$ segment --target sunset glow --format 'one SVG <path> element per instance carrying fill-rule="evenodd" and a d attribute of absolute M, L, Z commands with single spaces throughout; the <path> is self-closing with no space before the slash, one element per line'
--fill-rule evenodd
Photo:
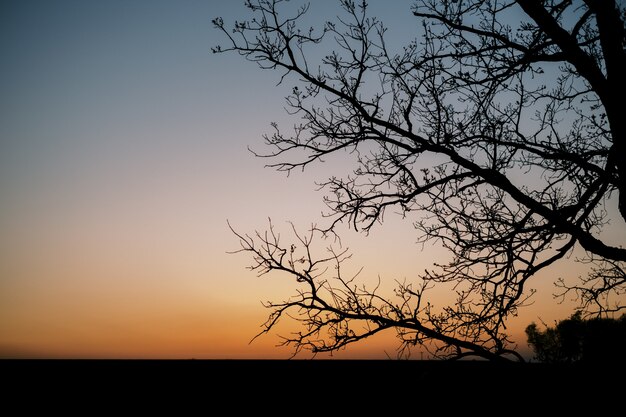
<path fill-rule="evenodd" d="M 266 160 L 256 159 L 247 148 L 262 149 L 262 134 L 271 131 L 271 121 L 290 126 L 298 121 L 285 113 L 283 98 L 292 84 L 277 85 L 281 74 L 263 70 L 235 55 L 212 54 L 210 48 L 222 40 L 210 21 L 218 15 L 231 22 L 249 15 L 241 0 L 131 1 L 5 1 L 0 7 L 0 109 L 0 358 L 199 358 L 210 359 L 289 358 L 293 353 L 274 332 L 254 339 L 269 314 L 261 302 L 288 298 L 298 284 L 280 274 L 258 277 L 246 268 L 251 260 L 244 254 L 230 254 L 240 247 L 227 222 L 243 234 L 266 229 L 269 217 L 288 241 L 291 221 L 301 231 L 323 220 L 325 206 L 314 182 L 342 168 L 339 160 L 288 176 L 264 167 Z M 380 277 L 390 294 L 395 280 L 410 280 L 447 254 L 436 247 L 418 247 L 411 221 L 389 213 L 384 224 L 367 236 L 346 229 L 343 242 L 355 254 L 346 267 L 374 285 Z M 532 321 L 551 324 L 572 314 L 572 302 L 558 304 L 552 297 L 554 280 L 562 276 L 575 278 L 582 274 L 571 258 L 531 280 L 538 292 L 533 304 L 510 322 L 509 332 L 527 354 L 524 328 Z M 412 20 L 408 2 L 372 2 L 373 12 L 390 25 L 390 39 L 411 35 Z M 395 334 L 387 333 L 334 354 L 336 358 L 384 358 L 396 356 Z M 335 16 L 335 0 L 312 1 L 311 16 L 322 21 Z M 623 222 L 608 231 L 616 243 L 626 234 Z M 432 303 L 446 304 L 451 292 L 433 292 Z M 298 330 L 287 321 L 279 329 Z M 321 252 L 330 242 L 319 242 Z"/>

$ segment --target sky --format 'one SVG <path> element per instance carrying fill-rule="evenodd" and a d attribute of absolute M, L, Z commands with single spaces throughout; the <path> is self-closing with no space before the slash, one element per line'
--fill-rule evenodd
<path fill-rule="evenodd" d="M 277 86 L 278 74 L 261 70 L 235 54 L 212 54 L 210 48 L 224 41 L 210 20 L 221 15 L 227 24 L 249 15 L 241 0 L 58 0 L 13 0 L 0 3 L 0 285 L 0 358 L 183 358 L 229 359 L 289 358 L 293 351 L 275 346 L 281 341 L 275 332 L 249 342 L 259 332 L 268 312 L 260 301 L 279 301 L 293 293 L 295 284 L 281 276 L 260 277 L 245 268 L 251 263 L 246 255 L 228 253 L 238 248 L 238 240 L 229 230 L 227 220 L 242 233 L 265 229 L 269 217 L 279 230 L 288 231 L 288 220 L 302 230 L 320 219 L 324 206 L 314 181 L 324 179 L 324 166 L 287 176 L 267 168 L 247 148 L 262 149 L 262 134 L 271 131 L 270 122 L 295 123 L 285 114 L 283 98 L 291 85 Z M 366 237 L 347 232 L 344 238 L 354 253 L 353 267 L 363 266 L 366 276 L 387 279 L 411 279 L 433 261 L 433 247 L 420 252 L 411 223 L 390 216 L 383 227 Z M 551 280 L 539 282 L 540 295 L 530 310 L 511 321 L 510 331 L 525 349 L 523 330 L 531 321 L 553 322 L 571 315 L 570 307 L 553 303 Z M 410 2 L 371 2 L 375 14 L 390 24 L 390 37 L 401 39 L 413 33 Z M 389 333 L 334 354 L 335 358 L 384 358 L 395 355 L 395 336 Z M 324 21 L 338 9 L 334 0 L 312 2 L 311 15 Z M 565 264 L 559 272 L 576 273 Z"/>

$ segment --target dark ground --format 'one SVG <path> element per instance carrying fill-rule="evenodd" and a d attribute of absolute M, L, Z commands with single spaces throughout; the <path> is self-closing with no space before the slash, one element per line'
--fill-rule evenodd
<path fill-rule="evenodd" d="M 552 411 L 579 410 L 592 405 L 597 411 L 605 407 L 610 411 L 615 400 L 624 409 L 625 382 L 624 366 L 600 365 L 552 365 L 533 363 L 515 363 L 497 364 L 480 361 L 445 362 L 441 361 L 362 360 L 0 360 L 0 374 L 5 387 L 1 391 L 5 400 L 17 401 L 21 408 L 19 415 L 26 415 L 46 403 L 50 410 L 59 407 L 63 410 L 83 404 L 107 408 L 124 407 L 175 407 L 210 410 L 221 404 L 240 411 L 261 406 L 273 415 L 279 414 L 334 415 L 329 409 L 339 410 L 364 411 L 364 415 L 381 415 L 372 411 L 382 405 L 392 410 L 412 409 L 411 415 L 421 414 L 425 406 L 444 411 L 453 408 L 469 411 L 486 407 L 493 410 L 486 415 L 514 414 L 523 411 Z M 492 408 L 499 404 L 507 408 L 497 412 Z M 201 414 L 228 415 L 232 413 L 206 413 Z"/>

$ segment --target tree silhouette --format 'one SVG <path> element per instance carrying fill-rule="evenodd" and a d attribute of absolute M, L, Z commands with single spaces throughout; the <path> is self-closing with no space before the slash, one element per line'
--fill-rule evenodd
<path fill-rule="evenodd" d="M 419 35 L 404 45 L 388 45 L 383 23 L 369 14 L 366 2 L 341 0 L 342 14 L 319 29 L 299 27 L 309 5 L 293 9 L 283 0 L 246 1 L 254 17 L 227 27 L 220 17 L 212 22 L 225 36 L 225 44 L 213 48 L 214 52 L 234 52 L 296 84 L 286 98 L 288 111 L 301 120 L 289 134 L 273 124 L 273 133 L 264 136 L 268 151 L 254 154 L 271 160 L 270 167 L 287 172 L 323 162 L 325 157 L 339 153 L 354 165 L 343 177 L 331 177 L 321 183 L 328 209 L 325 226 L 315 226 L 305 238 L 294 230 L 297 244 L 283 244 L 271 223 L 268 231 L 249 235 L 232 230 L 240 238 L 241 250 L 255 257 L 251 268 L 262 274 L 277 271 L 291 274 L 299 284 L 296 295 L 285 302 L 266 304 L 272 311 L 263 331 L 269 331 L 288 314 L 303 323 L 303 331 L 286 337 L 283 343 L 315 353 L 333 351 L 387 329 L 395 329 L 401 341 L 399 354 L 407 354 L 413 345 L 427 346 L 435 357 L 452 358 L 474 355 L 490 359 L 522 359 L 511 347 L 505 324 L 532 295 L 529 279 L 579 248 L 585 254 L 581 261 L 591 265 L 591 272 L 573 284 L 558 280 L 556 296 L 574 295 L 588 314 L 609 314 L 624 309 L 626 249 L 603 240 L 602 232 L 610 221 L 623 223 L 626 218 L 626 123 L 621 102 L 626 95 L 625 9 L 611 0 L 419 0 L 411 8 Z M 341 223 L 366 233 L 379 224 L 390 209 L 412 220 L 421 243 L 441 244 L 454 258 L 422 273 L 416 282 L 399 284 L 393 295 L 359 285 L 355 276 L 343 277 L 341 268 L 349 253 L 329 247 L 326 257 L 315 258 L 311 249 L 315 237 L 336 237 Z M 428 290 L 446 282 L 454 286 L 456 300 L 448 306 L 435 306 L 427 301 Z M 622 217 L 608 215 L 614 204 Z"/>
<path fill-rule="evenodd" d="M 618 319 L 596 317 L 589 319 L 583 319 L 580 310 L 567 319 L 560 321 L 553 327 L 546 326 L 545 330 L 540 331 L 535 323 L 531 323 L 526 329 L 527 341 L 533 349 L 537 361 L 551 363 L 569 363 L 573 362 L 594 363 L 600 362 L 623 363 L 626 359 L 623 352 L 626 345 L 626 313 Z"/>

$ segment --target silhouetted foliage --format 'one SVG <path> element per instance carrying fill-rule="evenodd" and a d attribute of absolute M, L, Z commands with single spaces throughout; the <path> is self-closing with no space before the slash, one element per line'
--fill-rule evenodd
<path fill-rule="evenodd" d="M 232 230 L 240 238 L 241 250 L 255 257 L 251 268 L 261 274 L 278 271 L 293 275 L 298 286 L 294 298 L 266 305 L 272 311 L 263 331 L 268 332 L 286 315 L 302 321 L 304 331 L 285 337 L 284 342 L 299 351 L 330 352 L 389 328 L 398 331 L 401 355 L 417 344 L 429 348 L 435 357 L 452 358 L 474 355 L 490 359 L 516 358 L 504 324 L 532 297 L 531 278 L 580 248 L 592 272 L 573 282 L 564 279 L 557 281 L 558 296 L 574 295 L 588 313 L 607 313 L 624 309 L 626 249 L 603 240 L 602 232 L 610 221 L 622 223 L 626 217 L 626 121 L 622 105 L 626 96 L 625 7 L 610 0 L 420 0 L 413 3 L 417 37 L 401 45 L 388 45 L 384 23 L 369 15 L 366 2 L 341 0 L 342 15 L 318 29 L 298 26 L 309 5 L 293 9 L 284 0 L 257 0 L 245 2 L 254 16 L 228 29 L 220 17 L 213 24 L 225 34 L 226 44 L 214 48 L 214 52 L 233 52 L 296 83 L 286 99 L 289 113 L 301 119 L 290 135 L 273 123 L 273 133 L 264 137 L 269 151 L 255 154 L 272 160 L 269 167 L 288 172 L 322 162 L 328 155 L 341 153 L 353 166 L 344 177 L 331 177 L 320 184 L 326 191 L 327 225 L 313 227 L 305 238 L 295 231 L 296 244 L 283 244 L 271 224 L 268 231 L 250 236 Z M 314 238 L 338 237 L 340 223 L 369 233 L 390 209 L 412 220 L 421 243 L 441 244 L 454 258 L 422 273 L 414 282 L 400 283 L 393 295 L 358 285 L 355 277 L 342 275 L 341 265 L 349 258 L 348 252 L 330 247 L 326 257 L 316 258 L 311 249 Z M 428 301 L 428 290 L 439 284 L 452 284 L 457 300 L 447 306 L 435 306 Z M 620 217 L 610 218 L 607 208 L 617 200 Z"/>
<path fill-rule="evenodd" d="M 622 363 L 626 361 L 626 314 L 622 315 L 619 319 L 598 317 L 583 319 L 580 310 L 567 319 L 560 321 L 553 327 L 546 326 L 545 330 L 540 331 L 534 322 L 526 328 L 527 342 L 533 349 L 536 359 L 541 362 L 558 363 L 584 362 L 586 363 L 599 362 Z"/>

